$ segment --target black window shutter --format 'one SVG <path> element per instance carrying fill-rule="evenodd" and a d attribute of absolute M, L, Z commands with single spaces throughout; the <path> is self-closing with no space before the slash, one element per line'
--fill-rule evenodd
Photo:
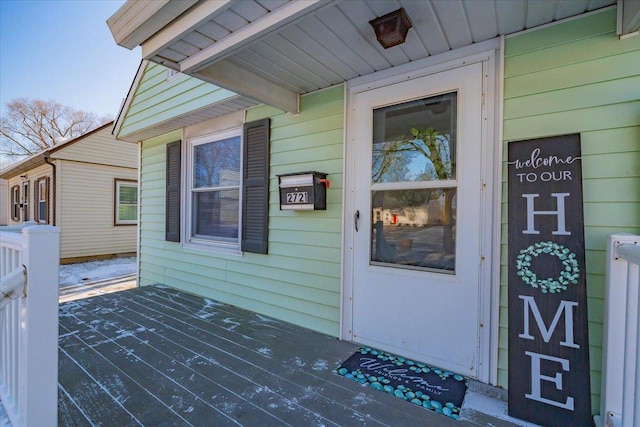
<path fill-rule="evenodd" d="M 50 177 L 46 177 L 45 192 L 45 203 L 46 207 L 45 212 L 45 217 L 44 219 L 47 224 L 50 224 L 50 212 L 49 212 L 51 204 L 50 203 L 51 198 L 50 191 L 50 181 L 51 183 Z"/>
<path fill-rule="evenodd" d="M 16 185 L 16 186 L 12 187 L 11 190 L 11 199 L 12 207 L 11 214 L 12 218 L 15 222 L 19 220 L 20 211 L 19 213 L 19 204 L 20 206 L 19 195 L 20 187 Z"/>
<path fill-rule="evenodd" d="M 176 242 L 180 242 L 180 231 L 181 189 L 181 141 L 176 141 L 167 144 L 166 151 L 166 220 L 165 240 Z"/>
<path fill-rule="evenodd" d="M 269 118 L 245 124 L 244 129 L 243 170 L 242 232 L 241 249 L 244 251 L 264 254 L 268 253 L 268 225 L 269 181 L 269 155 L 270 121 Z"/>
<path fill-rule="evenodd" d="M 36 179 L 34 182 L 34 191 L 33 198 L 34 204 L 33 202 L 34 210 L 34 221 L 38 223 L 41 219 L 40 217 L 39 219 L 39 205 L 38 201 L 39 195 L 39 183 L 40 179 Z"/>
<path fill-rule="evenodd" d="M 23 197 L 23 214 L 24 216 L 22 220 L 25 222 L 29 220 L 29 207 L 30 203 L 29 199 L 30 195 L 30 185 L 28 181 L 24 182 L 22 187 L 24 192 Z"/>

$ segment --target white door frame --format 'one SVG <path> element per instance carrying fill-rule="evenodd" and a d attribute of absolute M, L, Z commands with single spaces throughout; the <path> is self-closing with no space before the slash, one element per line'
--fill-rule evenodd
<path fill-rule="evenodd" d="M 481 141 L 482 148 L 481 165 L 481 182 L 477 183 L 482 188 L 480 217 L 482 258 L 484 262 L 480 272 L 480 308 L 482 328 L 478 353 L 480 358 L 478 377 L 480 381 L 491 384 L 497 384 L 498 336 L 499 321 L 501 204 L 502 151 L 500 140 L 501 120 L 501 67 L 498 61 L 500 53 L 500 40 L 496 39 L 401 66 L 348 81 L 345 90 L 346 104 L 345 113 L 345 144 L 344 185 L 342 297 L 340 339 L 352 341 L 353 312 L 352 307 L 354 263 L 354 201 L 355 165 L 357 158 L 354 145 L 356 137 L 356 125 L 353 118 L 355 94 L 477 62 L 483 63 L 483 117 Z"/>

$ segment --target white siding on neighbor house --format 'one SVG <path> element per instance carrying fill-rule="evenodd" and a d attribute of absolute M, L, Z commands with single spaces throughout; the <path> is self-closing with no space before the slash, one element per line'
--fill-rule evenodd
<path fill-rule="evenodd" d="M 111 127 L 109 126 L 104 129 L 52 153 L 50 158 L 57 159 L 71 160 L 80 162 L 95 163 L 132 168 L 137 168 L 138 154 L 138 149 L 137 144 L 120 141 L 116 141 L 111 134 Z"/>
<path fill-rule="evenodd" d="M 0 225 L 8 225 L 9 213 L 9 200 L 10 202 L 9 196 L 8 183 L 6 179 L 0 179 Z"/>
<path fill-rule="evenodd" d="M 15 185 L 20 185 L 20 196 L 22 199 L 22 185 L 25 181 L 29 181 L 28 210 L 28 220 L 33 221 L 35 217 L 35 199 L 37 180 L 44 177 L 49 177 L 49 224 L 53 225 L 52 221 L 53 209 L 53 169 L 51 165 L 47 164 L 37 167 L 17 176 L 11 178 L 7 180 L 8 194 L 7 201 L 5 205 L 8 217 L 8 225 L 15 225 L 24 222 L 24 218 L 21 216 L 20 221 L 13 221 L 11 217 L 11 190 Z M 21 175 L 26 175 L 26 178 L 22 178 Z"/>
<path fill-rule="evenodd" d="M 75 161 L 57 161 L 58 183 L 58 203 L 57 223 L 61 228 L 61 259 L 68 258 L 136 252 L 136 225 L 114 225 L 115 208 L 114 203 L 115 179 L 137 180 L 137 169 L 84 163 Z"/>

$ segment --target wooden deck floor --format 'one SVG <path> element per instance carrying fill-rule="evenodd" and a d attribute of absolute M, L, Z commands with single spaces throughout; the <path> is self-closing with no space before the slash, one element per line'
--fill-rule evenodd
<path fill-rule="evenodd" d="M 478 424 L 466 420 L 456 421 L 339 376 L 332 371 L 357 349 L 357 345 L 166 287 L 150 286 L 60 304 L 59 371 L 59 426 L 66 426 L 184 426 L 286 426 L 461 426 Z M 493 425 L 506 425 L 499 420 Z"/>

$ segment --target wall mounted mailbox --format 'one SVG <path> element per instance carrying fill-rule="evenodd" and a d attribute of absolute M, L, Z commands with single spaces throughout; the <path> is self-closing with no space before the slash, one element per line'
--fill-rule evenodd
<path fill-rule="evenodd" d="M 327 174 L 313 171 L 308 172 L 302 172 L 278 175 L 279 180 L 280 206 L 280 210 L 326 210 L 326 189 L 330 185 L 326 178 Z"/>

